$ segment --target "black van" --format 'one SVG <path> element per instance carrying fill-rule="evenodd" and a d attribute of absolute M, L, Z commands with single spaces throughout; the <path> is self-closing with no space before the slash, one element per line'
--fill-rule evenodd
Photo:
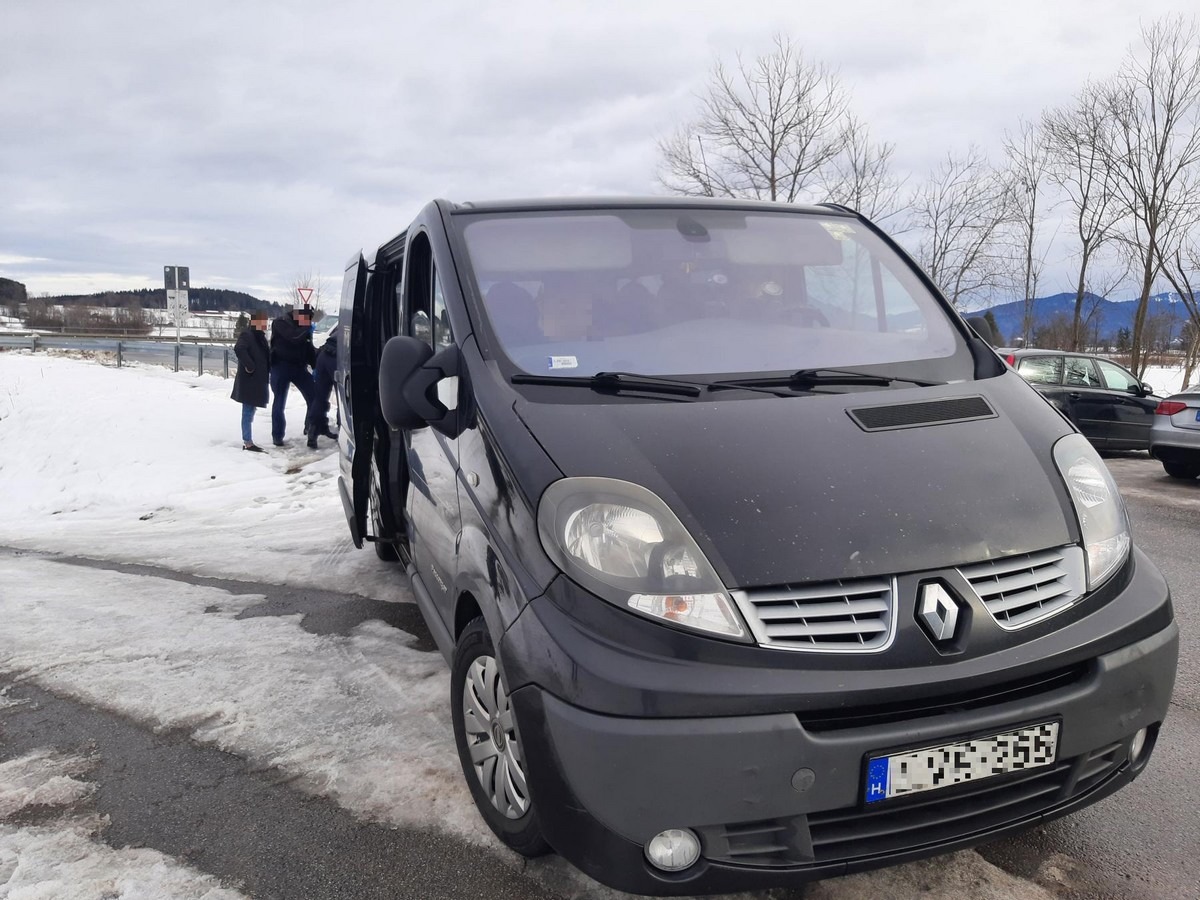
<path fill-rule="evenodd" d="M 907 256 L 869 221 L 841 207 L 654 198 L 428 204 L 405 231 L 346 270 L 341 311 L 341 493 L 354 542 L 401 561 L 429 628 L 452 669 L 451 714 L 465 777 L 484 820 L 507 845 L 528 856 L 552 848 L 604 884 L 638 893 L 687 894 L 787 885 L 957 849 L 1076 810 L 1117 790 L 1145 768 L 1169 705 L 1179 645 L 1168 586 L 1134 544 L 1118 489 L 1094 448 L 971 330 Z"/>

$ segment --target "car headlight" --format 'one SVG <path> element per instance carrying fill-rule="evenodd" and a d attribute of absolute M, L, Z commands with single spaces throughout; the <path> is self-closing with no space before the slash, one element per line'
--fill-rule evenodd
<path fill-rule="evenodd" d="M 583 587 L 614 604 L 643 615 L 718 636 L 746 641 L 750 636 L 731 596 L 684 526 L 660 498 L 641 486 L 613 478 L 566 478 L 552 484 L 541 497 L 538 513 L 539 534 L 546 552 L 560 569 Z"/>
<path fill-rule="evenodd" d="M 1060 439 L 1053 447 L 1054 460 L 1068 488 L 1080 526 L 1087 557 L 1087 579 L 1089 592 L 1094 590 L 1115 573 L 1128 557 L 1131 545 L 1130 529 L 1124 504 L 1110 472 L 1091 444 L 1081 434 L 1071 434 Z"/>

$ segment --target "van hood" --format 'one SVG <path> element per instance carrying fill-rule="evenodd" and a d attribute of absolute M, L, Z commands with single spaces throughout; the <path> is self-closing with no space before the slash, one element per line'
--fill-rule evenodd
<path fill-rule="evenodd" d="M 1078 530 L 1069 496 L 1052 460 L 1053 441 L 1071 431 L 1069 425 L 1018 376 L 1010 372 L 992 379 L 940 387 L 774 397 L 765 395 L 707 402 L 668 402 L 626 397 L 602 403 L 518 401 L 514 408 L 564 475 L 616 478 L 642 485 L 662 498 L 680 517 L 729 589 L 940 569 L 1077 542 Z M 867 431 L 851 416 L 857 409 L 982 397 L 996 414 L 988 418 Z"/>

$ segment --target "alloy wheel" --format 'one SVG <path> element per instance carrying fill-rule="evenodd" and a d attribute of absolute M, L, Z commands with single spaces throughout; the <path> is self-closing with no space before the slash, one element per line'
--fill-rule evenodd
<path fill-rule="evenodd" d="M 508 695 L 501 681 L 499 668 L 494 657 L 482 654 L 471 663 L 463 686 L 462 709 L 468 748 L 476 777 L 493 806 L 508 819 L 519 819 L 529 809 L 530 801 L 512 709 Z"/>

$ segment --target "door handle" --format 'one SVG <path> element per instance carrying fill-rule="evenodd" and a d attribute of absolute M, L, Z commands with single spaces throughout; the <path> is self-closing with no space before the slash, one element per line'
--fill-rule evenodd
<path fill-rule="evenodd" d="M 1075 400 L 1079 399 L 1081 396 L 1081 392 L 1069 392 L 1068 395 L 1069 398 Z"/>

